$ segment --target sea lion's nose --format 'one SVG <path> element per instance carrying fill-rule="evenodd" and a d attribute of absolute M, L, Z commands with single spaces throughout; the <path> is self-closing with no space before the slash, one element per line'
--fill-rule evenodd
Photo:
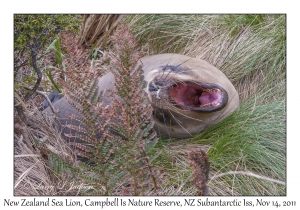
<path fill-rule="evenodd" d="M 149 86 L 149 90 L 150 92 L 154 92 L 158 91 L 159 88 L 153 83 L 150 83 Z"/>

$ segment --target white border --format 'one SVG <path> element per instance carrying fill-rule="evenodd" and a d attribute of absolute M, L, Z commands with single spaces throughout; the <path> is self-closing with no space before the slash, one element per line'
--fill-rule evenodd
<path fill-rule="evenodd" d="M 300 70 L 299 65 L 299 39 L 300 35 L 299 30 L 299 24 L 300 20 L 298 6 L 296 3 L 288 1 L 269 0 L 265 1 L 261 0 L 243 1 L 238 0 L 232 1 L 217 0 L 211 1 L 192 1 L 188 0 L 180 1 L 163 1 L 159 0 L 143 1 L 123 1 L 119 0 L 109 1 L 59 1 L 55 0 L 47 1 L 20 0 L 16 1 L 1 1 L 1 45 L 0 56 L 2 65 L 0 66 L 2 76 L 0 84 L 1 92 L 4 97 L 2 97 L 0 110 L 1 122 L 1 170 L 0 189 L 1 187 L 0 206 L 3 206 L 3 198 L 20 199 L 20 197 L 13 197 L 13 101 L 13 14 L 16 13 L 205 13 L 209 13 L 213 14 L 218 13 L 287 13 L 287 19 L 287 93 L 287 153 L 287 197 L 261 197 L 261 199 L 278 201 L 289 200 L 293 200 L 297 201 L 297 206 L 300 206 L 299 193 L 300 183 L 297 178 L 300 172 L 299 167 L 299 156 L 300 152 L 299 143 L 300 140 L 298 136 L 300 111 L 299 106 L 299 74 Z M 164 199 L 172 200 L 185 199 L 175 197 L 164 197 Z M 229 200 L 234 197 L 223 197 L 222 199 Z M 249 197 L 245 199 L 252 199 L 256 200 L 256 197 Z"/>

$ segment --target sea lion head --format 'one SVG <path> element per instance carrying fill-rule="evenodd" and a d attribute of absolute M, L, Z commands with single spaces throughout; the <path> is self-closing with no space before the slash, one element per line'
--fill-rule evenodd
<path fill-rule="evenodd" d="M 181 138 L 190 137 L 215 124 L 222 120 L 234 110 L 238 107 L 239 101 L 238 95 L 232 84 L 224 74 L 215 67 L 203 60 L 176 54 L 162 54 L 158 55 L 150 56 L 141 59 L 147 83 L 145 90 L 148 94 L 149 99 L 154 109 L 153 114 L 156 130 L 162 135 Z"/>

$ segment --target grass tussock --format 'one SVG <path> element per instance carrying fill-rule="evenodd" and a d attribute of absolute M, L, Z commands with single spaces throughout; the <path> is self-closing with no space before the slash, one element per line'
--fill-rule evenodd
<path fill-rule="evenodd" d="M 59 175 L 58 171 L 63 172 L 66 168 L 64 164 L 56 164 L 57 158 L 58 156 L 61 161 L 71 163 L 75 166 L 77 163 L 75 155 L 71 149 L 62 138 L 55 123 L 53 125 L 53 119 L 46 119 L 37 109 L 34 105 L 32 105 L 31 114 L 28 118 L 27 124 L 25 124 L 20 122 L 15 124 L 14 149 L 14 195 L 18 196 L 49 195 L 72 195 L 76 194 L 76 190 L 69 189 L 76 181 L 76 176 L 68 177 Z"/>
<path fill-rule="evenodd" d="M 207 153 L 209 157 L 211 169 L 209 185 L 211 195 L 286 195 L 285 187 L 282 182 L 286 181 L 286 117 L 285 113 L 286 81 L 286 15 L 135 15 L 126 18 L 143 49 L 150 54 L 163 53 L 177 53 L 199 58 L 205 60 L 219 68 L 227 76 L 237 89 L 241 102 L 239 109 L 222 122 L 189 140 L 181 141 L 170 140 L 160 144 L 165 153 L 158 164 L 168 164 L 165 162 L 172 161 L 168 165 L 171 172 L 170 187 L 178 186 L 183 194 L 189 195 L 196 194 L 196 189 L 189 182 L 191 171 L 186 164 L 188 150 L 182 155 L 182 145 L 193 145 L 197 144 L 199 148 L 209 147 Z M 179 183 L 186 179 L 184 187 L 174 183 Z M 247 173 L 237 173 L 242 171 Z"/>

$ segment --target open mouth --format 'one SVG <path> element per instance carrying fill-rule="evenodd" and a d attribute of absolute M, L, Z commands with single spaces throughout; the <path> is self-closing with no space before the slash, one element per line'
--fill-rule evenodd
<path fill-rule="evenodd" d="M 169 88 L 169 93 L 172 99 L 180 106 L 185 109 L 191 110 L 204 111 L 208 112 L 217 111 L 223 108 L 227 104 L 228 96 L 225 90 L 221 87 L 215 84 L 197 83 L 198 84 L 187 82 L 189 83 L 177 83 Z"/>

